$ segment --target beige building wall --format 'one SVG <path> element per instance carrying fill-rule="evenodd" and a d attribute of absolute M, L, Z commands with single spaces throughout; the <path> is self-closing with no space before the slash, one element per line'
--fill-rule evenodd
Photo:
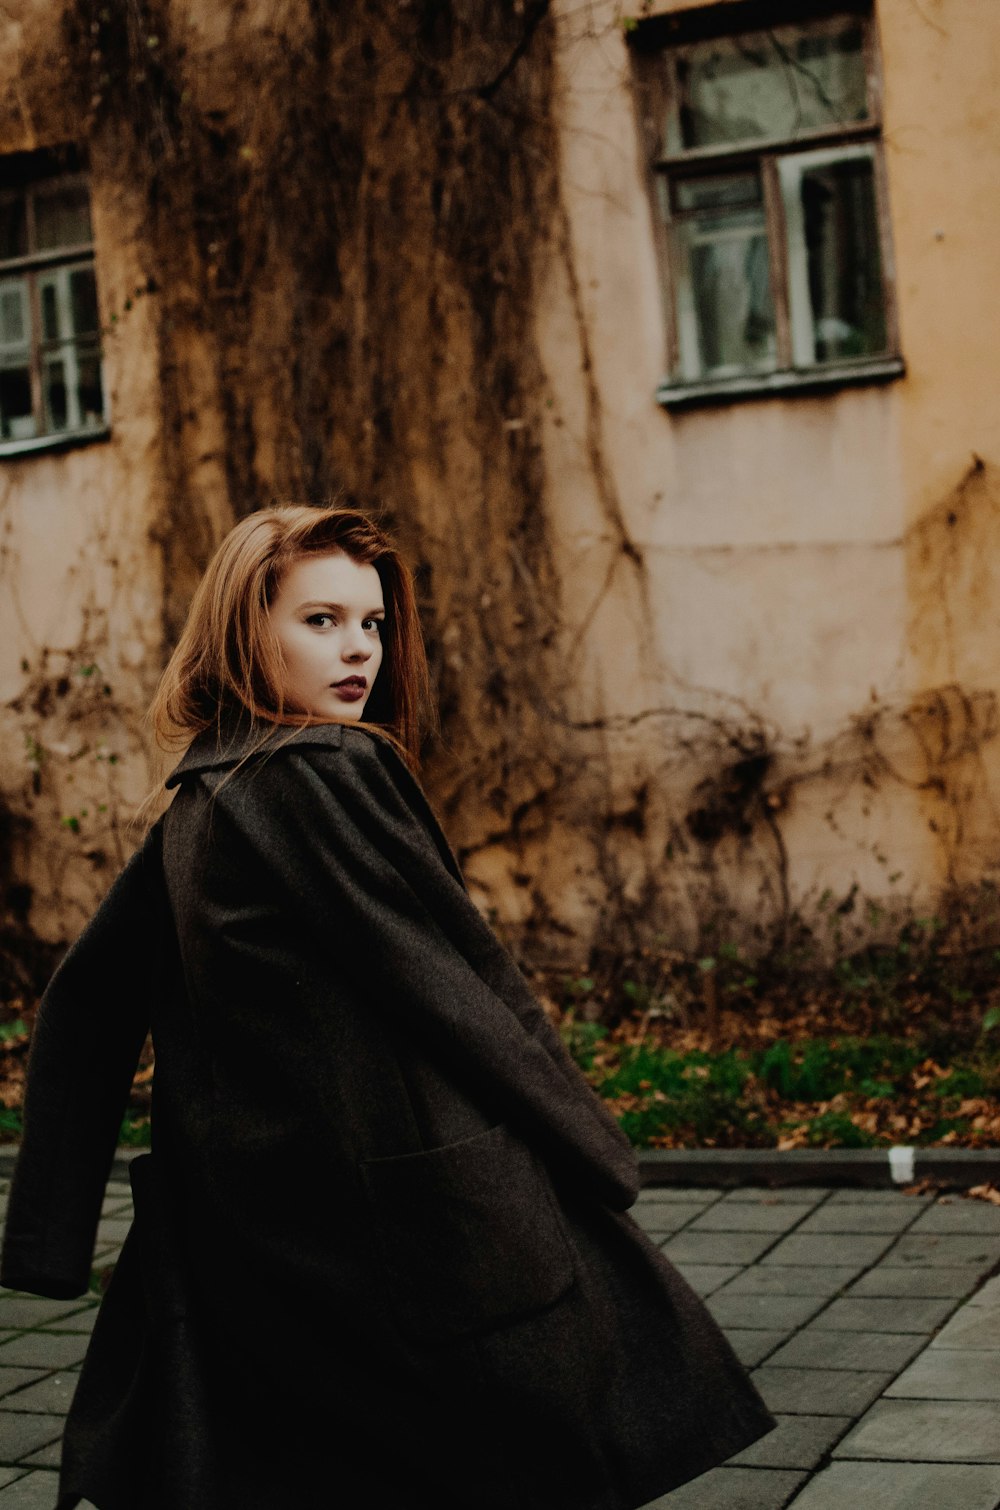
<path fill-rule="evenodd" d="M 889 187 L 905 378 L 818 396 L 768 397 L 669 413 L 654 398 L 665 364 L 661 286 L 621 7 L 615 0 L 556 0 L 560 201 L 552 237 L 539 247 L 545 279 L 536 322 L 545 373 L 543 449 L 562 607 L 570 716 L 580 761 L 577 783 L 552 797 L 555 821 L 514 853 L 495 845 L 472 860 L 469 874 L 482 901 L 515 924 L 526 901 L 513 872 L 532 870 L 558 918 L 591 938 L 615 891 L 662 937 L 692 943 L 707 920 L 741 938 L 766 937 L 796 909 L 811 917 L 852 891 L 884 908 L 932 910 L 948 884 L 994 878 L 1000 859 L 997 720 L 1000 409 L 996 397 L 1000 315 L 996 246 L 1000 245 L 1000 8 L 990 0 L 878 0 Z M 153 333 L 142 298 L 124 307 L 145 276 L 132 251 L 129 193 L 96 171 L 92 185 L 112 437 L 69 452 L 0 462 L 0 784 L 8 811 L 7 878 L 33 887 L 32 924 L 47 938 L 74 933 L 131 843 L 126 820 L 152 781 L 149 741 L 139 718 L 160 667 L 164 581 L 158 537 L 167 517 Z M 46 145 L 17 92 L 19 70 L 43 49 L 52 6 L 35 0 L 8 8 L 0 27 L 0 122 L 4 152 Z M 204 471 L 207 533 L 223 490 L 217 442 L 192 413 L 183 445 Z M 591 801 L 609 814 L 605 833 L 594 838 L 580 814 Z M 206 8 L 205 47 L 222 46 L 218 8 Z"/>
<path fill-rule="evenodd" d="M 550 494 L 563 559 L 569 641 L 578 647 L 574 696 L 580 721 L 604 719 L 618 767 L 647 774 L 661 795 L 660 831 L 634 843 L 634 867 L 658 866 L 682 917 L 695 896 L 721 895 L 744 924 L 857 891 L 880 905 L 933 909 L 945 883 L 995 876 L 1000 853 L 995 702 L 1000 675 L 996 549 L 1000 441 L 998 276 L 1000 149 L 1000 12 L 992 0 L 879 0 L 885 139 L 905 378 L 816 396 L 767 397 L 668 413 L 653 398 L 666 364 L 660 283 L 621 5 L 560 4 L 559 89 L 564 207 L 562 242 L 548 263 L 549 295 L 540 301 L 540 332 L 550 389 L 546 445 Z M 759 797 L 741 835 L 734 830 L 707 845 L 692 838 L 690 821 L 709 762 L 738 762 L 755 749 L 765 752 Z M 642 7 L 642 14 L 689 8 L 682 1 Z"/>

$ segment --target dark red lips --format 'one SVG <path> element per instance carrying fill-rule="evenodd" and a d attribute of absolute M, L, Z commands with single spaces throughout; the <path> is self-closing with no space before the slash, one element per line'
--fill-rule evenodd
<path fill-rule="evenodd" d="M 359 676 L 352 676 L 332 685 L 331 690 L 335 691 L 341 699 L 351 702 L 357 701 L 364 697 L 367 685 L 366 678 Z"/>

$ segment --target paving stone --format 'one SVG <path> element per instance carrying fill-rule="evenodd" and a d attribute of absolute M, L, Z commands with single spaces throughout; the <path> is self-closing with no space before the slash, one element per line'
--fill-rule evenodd
<path fill-rule="evenodd" d="M 676 1267 L 686 1281 L 700 1297 L 705 1298 L 742 1272 L 739 1265 L 712 1265 L 676 1263 Z"/>
<path fill-rule="evenodd" d="M 823 1187 L 788 1187 L 772 1188 L 739 1187 L 727 1192 L 723 1199 L 728 1203 L 776 1205 L 814 1205 L 827 1198 L 829 1191 Z"/>
<path fill-rule="evenodd" d="M 872 1403 L 892 1380 L 894 1374 L 882 1371 L 858 1372 L 820 1369 L 775 1368 L 767 1364 L 754 1371 L 753 1380 L 770 1410 L 775 1413 L 841 1415 L 856 1417 Z"/>
<path fill-rule="evenodd" d="M 40 1329 L 47 1333 L 82 1333 L 89 1334 L 94 1327 L 99 1307 L 95 1304 L 83 1310 L 58 1320 Z"/>
<path fill-rule="evenodd" d="M 0 1366 L 21 1365 L 51 1369 L 64 1368 L 83 1359 L 89 1338 L 82 1334 L 53 1334 L 39 1331 L 17 1335 L 13 1340 L 0 1347 Z"/>
<path fill-rule="evenodd" d="M 987 1350 L 978 1352 L 967 1350 L 928 1349 L 911 1364 L 887 1390 L 886 1396 L 938 1400 L 1000 1400 L 1000 1350 Z"/>
<path fill-rule="evenodd" d="M 0 1510 L 32 1510 L 51 1510 L 56 1501 L 58 1485 L 58 1473 L 35 1469 L 20 1478 L 8 1488 L 0 1491 Z"/>
<path fill-rule="evenodd" d="M 959 1265 L 973 1267 L 981 1274 L 990 1271 L 1000 1259 L 1000 1240 L 988 1235 L 908 1233 L 900 1237 L 892 1250 L 890 1263 L 903 1265 L 910 1264 L 934 1266 L 952 1266 Z"/>
<path fill-rule="evenodd" d="M 23 1389 L 5 1396 L 3 1402 L 3 1410 L 65 1415 L 69 1409 L 79 1377 L 75 1372 L 61 1372 L 47 1377 Z"/>
<path fill-rule="evenodd" d="M 714 1470 L 651 1503 L 644 1510 L 783 1510 L 806 1477 L 804 1473 L 796 1471 L 722 1467 Z"/>
<path fill-rule="evenodd" d="M 9 1464 L 61 1437 L 64 1425 L 63 1417 L 59 1415 L 47 1415 L 9 1412 L 5 1409 L 0 1411 L 0 1462 Z"/>
<path fill-rule="evenodd" d="M 128 1181 L 109 1181 L 105 1188 L 105 1200 L 118 1200 L 131 1202 L 132 1198 L 131 1186 Z"/>
<path fill-rule="evenodd" d="M 846 1188 L 833 1192 L 829 1197 L 829 1204 L 874 1204 L 886 1207 L 890 1206 L 905 1207 L 919 1210 L 929 1205 L 934 1200 L 934 1196 L 909 1194 L 901 1191 L 877 1188 L 867 1189 Z"/>
<path fill-rule="evenodd" d="M 26 1466 L 48 1468 L 60 1468 L 62 1452 L 62 1440 L 60 1439 L 22 1458 L 22 1464 Z"/>
<path fill-rule="evenodd" d="M 762 1330 L 744 1330 L 736 1328 L 726 1328 L 726 1337 L 740 1361 L 748 1369 L 761 1362 L 788 1338 L 790 1329 L 766 1331 Z"/>
<path fill-rule="evenodd" d="M 795 1232 L 783 1238 L 766 1255 L 762 1261 L 767 1264 L 851 1268 L 855 1274 L 877 1262 L 893 1243 L 892 1235 L 834 1234 L 808 1234 Z M 929 1243 L 944 1239 L 926 1238 Z"/>
<path fill-rule="evenodd" d="M 850 1416 L 813 1416 L 803 1415 L 779 1415 L 777 1428 L 729 1461 L 733 1464 L 760 1467 L 813 1469 L 853 1423 Z"/>
<path fill-rule="evenodd" d="M 843 1510 L 852 1505 L 865 1510 L 993 1510 L 1000 1500 L 1000 1468 L 960 1464 L 956 1465 L 847 1462 L 836 1462 L 812 1479 L 793 1500 L 790 1510 Z"/>
<path fill-rule="evenodd" d="M 630 1213 L 644 1231 L 651 1234 L 672 1234 L 703 1213 L 706 1209 L 703 1204 L 688 1204 L 677 1202 L 648 1202 L 641 1206 L 635 1206 Z"/>
<path fill-rule="evenodd" d="M 133 1214 L 132 1203 L 114 1199 L 104 1199 L 101 1210 L 101 1217 L 114 1219 L 131 1221 Z"/>
<path fill-rule="evenodd" d="M 33 1328 L 78 1312 L 87 1305 L 86 1299 L 63 1301 L 35 1297 L 13 1296 L 2 1296 L 0 1300 L 0 1328 L 7 1329 Z"/>
<path fill-rule="evenodd" d="M 803 1266 L 769 1265 L 746 1268 L 726 1284 L 726 1294 L 805 1296 L 828 1298 L 839 1293 L 853 1278 L 857 1271 L 853 1268 L 811 1268 Z"/>
<path fill-rule="evenodd" d="M 898 1233 L 920 1218 L 919 1208 L 908 1206 L 883 1205 L 874 1203 L 850 1205 L 846 1203 L 827 1203 L 809 1215 L 797 1230 L 803 1233 L 826 1233 L 873 1234 Z"/>
<path fill-rule="evenodd" d="M 689 1203 L 697 1201 L 703 1204 L 708 1204 L 720 1198 L 723 1192 L 719 1189 L 670 1186 L 647 1186 L 642 1189 L 638 1198 L 639 1202 L 656 1201 Z"/>
<path fill-rule="evenodd" d="M 898 1297 L 868 1298 L 852 1296 L 835 1299 L 816 1319 L 815 1326 L 827 1330 L 893 1333 L 918 1333 L 928 1336 L 943 1323 L 955 1306 L 955 1299 Z"/>
<path fill-rule="evenodd" d="M 1000 1239 L 1000 1207 L 980 1201 L 965 1199 L 953 1201 L 943 1200 L 936 1203 L 921 1214 L 911 1230 L 915 1232 L 970 1234 L 992 1234 Z"/>
<path fill-rule="evenodd" d="M 902 1267 L 881 1263 L 859 1278 L 850 1288 L 849 1296 L 921 1297 L 962 1299 L 976 1286 L 978 1271 L 968 1267 Z"/>
<path fill-rule="evenodd" d="M 989 1306 L 1000 1306 L 1000 1275 L 983 1283 L 968 1300 L 967 1304 L 972 1307 Z"/>
<path fill-rule="evenodd" d="M 95 1267 L 100 1267 L 116 1264 L 122 1251 L 119 1245 L 99 1245 L 95 1248 L 93 1258 Z"/>
<path fill-rule="evenodd" d="M 934 1349 L 941 1348 L 965 1350 L 1000 1349 L 1000 1300 L 996 1300 L 992 1306 L 984 1306 L 968 1303 L 960 1309 L 934 1339 L 930 1345 Z"/>
<path fill-rule="evenodd" d="M 119 1245 L 123 1244 L 132 1224 L 130 1220 L 107 1217 L 100 1221 L 97 1229 L 96 1240 L 98 1245 L 109 1243 Z"/>
<path fill-rule="evenodd" d="M 802 1206 L 720 1202 L 709 1208 L 693 1222 L 691 1231 L 784 1233 L 803 1219 L 803 1210 Z"/>
<path fill-rule="evenodd" d="M 5 1487 L 24 1477 L 24 1469 L 21 1467 L 0 1467 L 0 1488 Z M 9 1506 L 13 1506 L 13 1500 L 9 1500 L 6 1502 Z"/>
<path fill-rule="evenodd" d="M 924 1337 L 902 1334 L 839 1332 L 819 1329 L 813 1323 L 796 1335 L 769 1360 L 771 1367 L 782 1367 L 869 1371 L 879 1369 L 897 1371 L 905 1366 L 924 1345 Z"/>
<path fill-rule="evenodd" d="M 876 1402 L 834 1451 L 835 1458 L 868 1458 L 902 1461 L 953 1463 L 1000 1463 L 1000 1413 L 993 1402 L 969 1401 L 929 1401 L 884 1399 Z"/>
<path fill-rule="evenodd" d="M 686 1231 L 668 1240 L 662 1247 L 662 1251 L 674 1262 L 718 1264 L 751 1264 L 763 1254 L 774 1240 L 772 1234 L 734 1233 L 713 1233 Z"/>
<path fill-rule="evenodd" d="M 708 1309 L 723 1329 L 733 1328 L 789 1331 L 806 1323 L 826 1304 L 825 1297 L 805 1296 L 737 1294 L 728 1289 L 715 1294 L 708 1303 Z"/>
<path fill-rule="evenodd" d="M 40 1368 L 18 1367 L 2 1367 L 0 1371 L 0 1396 L 4 1396 L 11 1391 L 32 1383 L 45 1375 L 46 1370 Z"/>

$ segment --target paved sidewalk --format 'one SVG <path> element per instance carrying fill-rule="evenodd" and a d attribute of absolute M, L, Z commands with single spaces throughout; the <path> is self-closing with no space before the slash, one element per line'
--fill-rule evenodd
<path fill-rule="evenodd" d="M 702 1295 L 748 1367 L 779 1423 L 775 1431 L 724 1466 L 656 1501 L 648 1510 L 861 1510 L 998 1510 L 1000 1501 L 1000 1278 L 982 1282 L 1000 1263 L 1000 1208 L 961 1196 L 921 1197 L 890 1191 L 811 1188 L 718 1191 L 667 1188 L 643 1191 L 636 1214 L 640 1222 Z"/>
<path fill-rule="evenodd" d="M 634 1214 L 703 1296 L 744 1360 L 778 1419 L 779 1429 L 725 1466 L 655 1502 L 650 1510 L 1000 1510 L 1000 1278 L 982 1282 L 1000 1263 L 1000 1208 L 958 1196 L 920 1197 L 887 1191 L 818 1188 L 710 1190 L 674 1187 L 644 1190 Z M 53 1510 L 60 1434 L 96 1310 L 96 1300 L 52 1301 L 0 1291 L 0 1510 Z M 131 1217 L 129 1186 L 114 1180 L 108 1188 L 95 1258 L 97 1268 L 114 1261 Z"/>

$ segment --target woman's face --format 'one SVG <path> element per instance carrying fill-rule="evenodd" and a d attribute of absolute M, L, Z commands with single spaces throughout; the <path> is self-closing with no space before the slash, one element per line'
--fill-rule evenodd
<path fill-rule="evenodd" d="M 270 620 L 286 664 L 281 689 L 287 708 L 321 717 L 360 719 L 383 658 L 382 634 L 385 612 L 381 582 L 374 565 L 359 563 L 341 551 L 300 557 L 286 569 L 270 609 Z"/>

